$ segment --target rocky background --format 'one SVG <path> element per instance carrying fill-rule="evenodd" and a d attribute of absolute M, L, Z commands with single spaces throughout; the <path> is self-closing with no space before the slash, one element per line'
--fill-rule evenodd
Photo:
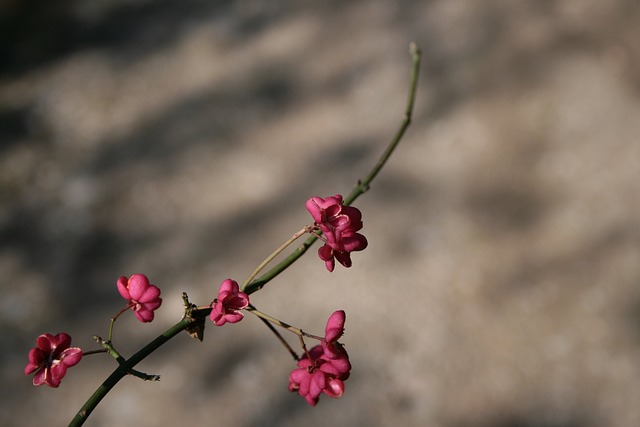
<path fill-rule="evenodd" d="M 294 362 L 267 329 L 254 318 L 218 329 L 209 323 L 203 344 L 181 334 L 138 367 L 163 376 L 157 384 L 126 377 L 95 411 L 88 426 L 348 426 L 637 427 L 640 419 L 640 3 L 634 0 L 451 0 L 381 1 L 135 0 L 87 1 L 5 0 L 0 3 L 0 278 L 1 365 L 0 424 L 7 426 L 63 426 L 115 366 L 109 357 L 91 356 L 70 371 L 59 389 L 34 388 L 22 371 L 38 333 L 68 331 L 84 349 L 95 348 L 90 336 L 107 334 L 108 321 L 124 304 L 114 285 L 118 276 L 142 272 L 162 289 L 164 303 L 152 324 L 141 324 L 130 314 L 117 322 L 115 340 L 126 356 L 181 318 L 183 290 L 198 304 L 211 302 L 225 277 L 242 281 L 263 258 L 310 219 L 303 204 L 311 196 L 347 193 L 376 160 L 402 120 L 409 80 L 409 41 L 420 43 L 424 59 L 414 121 L 404 141 L 367 194 L 359 200 L 370 248 L 353 256 L 354 267 L 328 273 L 313 251 L 251 299 L 260 309 L 311 332 L 322 333 L 328 314 L 341 307 L 348 313 L 345 341 L 354 366 L 342 399 L 323 398 L 315 409 L 287 390 L 287 376 Z"/>

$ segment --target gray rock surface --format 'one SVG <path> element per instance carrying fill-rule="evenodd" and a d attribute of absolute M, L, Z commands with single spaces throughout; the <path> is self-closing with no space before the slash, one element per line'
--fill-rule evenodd
<path fill-rule="evenodd" d="M 416 40 L 425 56 L 413 126 L 388 165 L 357 205 L 362 209 L 369 249 L 353 255 L 354 267 L 329 274 L 312 252 L 251 299 L 260 309 L 311 332 L 322 333 L 327 316 L 338 307 L 347 310 L 346 345 L 354 365 L 345 396 L 337 401 L 324 397 L 315 409 L 287 390 L 287 377 L 294 363 L 272 335 L 254 318 L 218 329 L 209 323 L 203 344 L 181 335 L 138 367 L 163 376 L 157 385 L 126 377 L 91 416 L 88 426 L 232 425 L 237 426 L 493 426 L 634 427 L 640 425 L 640 60 L 640 3 L 632 0 L 329 1 L 249 1 L 148 0 L 31 2 L 12 0 L 0 3 L 0 321 L 2 331 L 0 425 L 12 426 L 64 425 L 114 367 L 111 358 L 92 355 L 70 370 L 59 389 L 35 388 L 21 372 L 38 333 L 68 331 L 84 349 L 95 348 L 90 336 L 107 334 L 109 320 L 124 304 L 114 287 L 118 276 L 142 272 L 162 289 L 164 303 L 153 323 L 142 325 L 129 315 L 116 322 L 116 345 L 126 356 L 181 318 L 183 290 L 199 305 L 211 302 L 225 277 L 243 280 L 273 249 L 310 220 L 303 204 L 310 196 L 346 193 L 377 159 L 402 119 L 409 76 L 408 42 Z"/>

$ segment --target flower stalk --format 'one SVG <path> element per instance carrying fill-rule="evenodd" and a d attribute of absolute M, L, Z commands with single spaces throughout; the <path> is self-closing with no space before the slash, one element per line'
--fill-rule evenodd
<path fill-rule="evenodd" d="M 260 318 L 289 331 L 299 336 L 303 336 L 315 339 L 322 341 L 324 338 L 316 335 L 310 334 L 305 332 L 301 329 L 290 325 L 256 309 L 254 306 L 250 305 L 245 309 Z"/>
<path fill-rule="evenodd" d="M 258 266 L 246 280 L 240 288 L 241 291 L 244 291 L 247 286 L 264 268 L 270 262 L 278 255 L 283 251 L 291 244 L 300 237 L 306 233 L 311 232 L 312 228 L 306 226 L 297 232 L 290 238 L 286 241 L 262 262 Z"/>
<path fill-rule="evenodd" d="M 412 62 L 409 92 L 403 121 L 389 144 L 377 162 L 369 172 L 364 179 L 358 181 L 356 185 L 343 202 L 344 205 L 350 205 L 361 195 L 368 191 L 372 182 L 386 163 L 404 136 L 412 120 L 416 96 L 421 60 L 421 52 L 419 46 L 413 42 L 410 45 L 410 54 L 412 58 Z M 253 280 L 242 289 L 249 295 L 256 291 L 259 290 L 285 270 L 305 253 L 314 243 L 319 238 L 313 234 L 299 246 L 288 256 L 285 259 L 261 276 Z"/>

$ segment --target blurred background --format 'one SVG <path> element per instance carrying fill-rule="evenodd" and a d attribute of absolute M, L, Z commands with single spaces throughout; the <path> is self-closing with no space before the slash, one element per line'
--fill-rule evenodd
<path fill-rule="evenodd" d="M 634 0 L 451 0 L 381 1 L 134 0 L 86 1 L 0 0 L 0 276 L 1 368 L 0 424 L 7 426 L 65 425 L 116 364 L 108 356 L 91 356 L 69 371 L 59 389 L 34 388 L 22 371 L 38 334 L 67 331 L 84 350 L 96 348 L 91 335 L 107 335 L 109 320 L 124 304 L 114 285 L 118 276 L 144 272 L 162 291 L 164 302 L 153 323 L 141 324 L 130 314 L 116 322 L 116 347 L 127 356 L 181 318 L 183 290 L 198 304 L 210 303 L 225 277 L 243 281 L 261 260 L 311 219 L 303 206 L 308 197 L 347 193 L 375 162 L 402 121 L 409 81 L 409 42 L 417 41 L 423 49 L 423 66 L 413 126 L 368 193 L 358 200 L 370 248 L 353 256 L 354 267 L 329 273 L 312 251 L 251 299 L 259 309 L 311 332 L 322 334 L 327 317 L 336 309 L 347 310 L 345 342 L 354 367 L 343 398 L 323 398 L 315 409 L 287 389 L 287 377 L 295 363 L 257 318 L 221 328 L 208 324 L 203 344 L 181 334 L 137 367 L 162 376 L 160 384 L 125 378 L 95 411 L 86 426 L 173 426 L 177 425 L 306 426 L 579 427 L 630 427 L 640 425 L 640 3 Z"/>

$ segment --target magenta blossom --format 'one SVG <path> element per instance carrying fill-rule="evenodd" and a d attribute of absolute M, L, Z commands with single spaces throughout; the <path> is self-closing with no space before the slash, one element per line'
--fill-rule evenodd
<path fill-rule="evenodd" d="M 347 352 L 337 340 L 344 333 L 345 311 L 335 311 L 329 319 L 325 331 L 325 339 L 322 344 L 314 347 L 298 361 L 297 368 L 292 371 L 289 378 L 289 390 L 298 392 L 312 406 L 316 405 L 322 393 L 334 398 L 340 397 L 344 392 L 344 381 L 349 378 L 351 366 Z"/>
<path fill-rule="evenodd" d="M 366 248 L 368 243 L 365 237 L 361 234 L 357 233 L 363 226 L 361 213 L 357 208 L 343 205 L 341 194 L 325 198 L 313 197 L 306 202 L 306 207 L 314 219 L 316 228 L 324 233 L 325 243 L 318 251 L 318 255 L 325 263 L 327 269 L 331 272 L 334 268 L 336 259 L 344 266 L 348 268 L 352 265 L 350 253 L 354 251 L 360 251 Z"/>
<path fill-rule="evenodd" d="M 76 347 L 70 347 L 71 341 L 71 337 L 65 333 L 60 333 L 55 336 L 47 333 L 39 336 L 36 340 L 37 346 L 31 349 L 28 356 L 29 361 L 24 370 L 25 376 L 35 372 L 33 383 L 36 387 L 45 384 L 56 389 L 65 375 L 68 367 L 74 366 L 81 360 L 83 353 L 81 349 Z"/>
<path fill-rule="evenodd" d="M 161 292 L 159 288 L 151 284 L 146 276 L 142 274 L 134 274 L 128 280 L 124 275 L 117 280 L 117 287 L 120 294 L 123 298 L 129 301 L 129 306 L 133 309 L 136 316 L 141 322 L 151 322 L 154 317 L 154 310 L 160 307 L 162 300 L 160 297 Z"/>
<path fill-rule="evenodd" d="M 306 354 L 297 364 L 298 368 L 293 370 L 290 374 L 289 381 L 289 390 L 293 392 L 297 391 L 311 406 L 315 406 L 318 402 L 320 394 L 324 393 L 329 396 L 336 398 L 341 396 L 344 392 L 344 383 L 341 372 L 330 362 L 322 358 L 323 354 L 322 347 L 318 345 L 309 350 L 309 358 Z"/>
<path fill-rule="evenodd" d="M 217 326 L 221 326 L 227 323 L 236 323 L 243 319 L 243 314 L 239 311 L 249 306 L 249 295 L 244 292 L 240 292 L 238 283 L 230 279 L 225 279 L 221 285 L 217 299 L 211 304 L 212 308 L 210 318 Z"/>

